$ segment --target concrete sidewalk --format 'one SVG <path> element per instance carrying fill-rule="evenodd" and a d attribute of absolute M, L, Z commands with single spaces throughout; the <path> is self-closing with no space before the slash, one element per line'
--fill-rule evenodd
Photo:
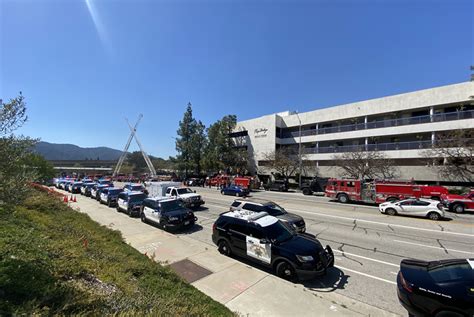
<path fill-rule="evenodd" d="M 191 284 L 212 298 L 224 304 L 232 310 L 244 315 L 255 316 L 358 316 L 397 316 L 377 308 L 335 293 L 324 293 L 311 290 L 300 284 L 294 284 L 281 279 L 273 275 L 226 256 L 219 254 L 216 247 L 192 238 L 192 236 L 176 236 L 153 226 L 142 223 L 139 219 L 129 217 L 103 205 L 99 205 L 97 201 L 81 196 L 77 196 L 78 203 L 73 203 L 72 207 L 88 214 L 91 218 L 99 223 L 112 229 L 120 231 L 127 242 L 142 253 L 165 265 L 169 263 L 173 268 L 176 263 L 176 272 L 185 278 L 191 276 L 192 280 Z"/>

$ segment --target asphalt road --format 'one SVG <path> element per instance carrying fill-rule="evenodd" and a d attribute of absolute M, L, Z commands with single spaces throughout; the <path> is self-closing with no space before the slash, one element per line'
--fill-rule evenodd
<path fill-rule="evenodd" d="M 375 206 L 343 204 L 329 201 L 326 197 L 304 196 L 299 193 L 253 192 L 252 197 L 275 201 L 291 212 L 301 215 L 306 221 L 308 233 L 315 235 L 323 245 L 329 244 L 336 254 L 336 265 L 324 278 L 304 283 L 307 289 L 316 292 L 335 292 L 400 315 L 407 315 L 405 311 L 398 302 L 396 291 L 396 277 L 400 261 L 405 258 L 415 258 L 427 260 L 474 257 L 474 215 L 460 215 L 447 213 L 450 219 L 442 221 L 433 221 L 425 219 L 398 216 L 392 217 L 381 214 Z M 201 194 L 206 202 L 205 206 L 195 213 L 198 218 L 198 225 L 189 233 L 180 233 L 213 245 L 211 239 L 212 224 L 220 213 L 227 211 L 235 197 L 221 195 L 217 189 L 201 188 L 193 188 Z"/>

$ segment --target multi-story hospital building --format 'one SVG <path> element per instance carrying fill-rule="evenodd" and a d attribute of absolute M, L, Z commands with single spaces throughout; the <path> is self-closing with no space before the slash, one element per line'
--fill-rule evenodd
<path fill-rule="evenodd" d="M 396 164 L 400 173 L 400 178 L 431 182 L 441 182 L 434 169 L 430 167 L 430 161 L 423 153 L 434 144 L 439 133 L 460 129 L 474 129 L 474 81 L 456 84 L 325 108 L 303 113 L 289 111 L 277 113 L 239 122 L 232 136 L 239 140 L 238 145 L 247 149 L 251 162 L 250 170 L 254 173 L 269 173 L 266 169 L 265 153 L 273 152 L 280 147 L 294 147 L 299 153 L 301 141 L 301 151 L 305 166 L 316 166 L 321 177 L 339 177 L 339 170 L 333 166 L 334 155 L 359 149 L 370 151 L 381 151 Z"/>

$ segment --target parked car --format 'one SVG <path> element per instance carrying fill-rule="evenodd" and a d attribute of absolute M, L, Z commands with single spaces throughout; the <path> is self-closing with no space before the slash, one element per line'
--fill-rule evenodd
<path fill-rule="evenodd" d="M 118 195 L 117 206 L 117 212 L 123 211 L 127 213 L 130 217 L 134 216 L 138 216 L 140 214 L 141 206 L 143 202 L 147 197 L 147 195 L 140 191 L 135 192 L 122 192 Z"/>
<path fill-rule="evenodd" d="M 213 226 L 212 240 L 217 246 L 220 253 L 226 255 L 234 254 L 273 269 L 277 276 L 292 281 L 307 279 L 326 274 L 327 268 L 334 266 L 334 256 L 332 250 L 329 246 L 323 247 L 317 239 L 304 235 L 298 234 L 276 218 L 264 212 L 254 212 L 244 210 L 240 211 L 232 211 L 221 214 Z"/>
<path fill-rule="evenodd" d="M 106 205 L 110 207 L 118 205 L 117 204 L 118 196 L 123 190 L 122 188 L 109 187 L 102 189 L 102 190 L 100 194 L 100 201 L 101 205 L 103 203 L 108 204 Z"/>
<path fill-rule="evenodd" d="M 441 197 L 443 204 L 449 211 L 459 213 L 463 213 L 467 210 L 474 211 L 474 191 L 471 190 L 469 194 L 465 195 L 458 195 L 452 194 L 442 195 Z"/>
<path fill-rule="evenodd" d="M 71 181 L 67 181 L 65 185 L 65 190 L 69 192 L 72 192 L 72 186 L 75 182 L 75 180 L 69 180 Z"/>
<path fill-rule="evenodd" d="M 184 202 L 185 206 L 192 209 L 196 209 L 198 208 L 205 203 L 201 196 L 194 191 L 187 187 L 173 187 L 173 186 L 167 188 L 165 194 L 166 197 L 176 197 L 180 199 Z"/>
<path fill-rule="evenodd" d="M 88 197 L 90 196 L 90 192 L 91 188 L 96 184 L 92 182 L 88 182 L 90 183 L 84 183 L 82 184 L 80 192 L 81 192 L 81 195 Z"/>
<path fill-rule="evenodd" d="M 306 230 L 305 223 L 304 219 L 300 216 L 292 213 L 287 212 L 284 208 L 275 203 L 271 201 L 256 199 L 237 199 L 230 205 L 230 211 L 237 211 L 244 210 L 256 212 L 265 212 L 272 216 L 276 217 L 283 222 L 286 223 L 300 233 L 304 233 Z"/>
<path fill-rule="evenodd" d="M 130 183 L 128 184 L 126 184 L 123 188 L 123 190 L 127 192 L 136 191 L 140 191 L 146 193 L 146 190 L 142 183 Z"/>
<path fill-rule="evenodd" d="M 249 195 L 249 190 L 240 186 L 234 185 L 230 185 L 230 186 L 222 188 L 220 192 L 224 195 L 230 195 L 239 197 L 243 197 Z"/>
<path fill-rule="evenodd" d="M 265 190 L 274 191 L 284 191 L 284 192 L 288 191 L 289 187 L 288 181 L 282 180 L 276 180 L 274 181 L 263 185 L 263 186 Z"/>
<path fill-rule="evenodd" d="M 462 317 L 470 317 L 474 316 L 474 259 L 457 259 L 430 261 L 426 261 L 410 259 L 401 260 L 400 270 L 397 276 L 397 292 L 399 300 L 402 305 L 408 312 L 411 316 Z"/>
<path fill-rule="evenodd" d="M 102 179 L 104 178 L 100 179 L 97 182 L 98 184 L 103 185 L 113 185 L 113 183 L 111 179 Z"/>
<path fill-rule="evenodd" d="M 81 188 L 83 184 L 82 182 L 75 182 L 70 184 L 70 192 L 73 193 L 79 193 L 81 192 Z"/>
<path fill-rule="evenodd" d="M 407 199 L 397 202 L 387 202 L 379 204 L 379 211 L 388 215 L 394 216 L 395 215 L 402 215 L 422 217 L 426 217 L 432 220 L 437 220 L 441 219 L 445 217 L 445 213 L 442 205 L 439 201 L 435 200 L 423 199 Z"/>
<path fill-rule="evenodd" d="M 194 214 L 190 209 L 186 208 L 184 204 L 181 200 L 174 197 L 157 197 L 153 198 L 146 198 L 141 206 L 140 217 L 143 223 L 151 222 L 160 226 L 166 230 L 179 230 L 185 228 L 193 227 L 197 219 Z"/>
<path fill-rule="evenodd" d="M 325 178 L 317 177 L 308 182 L 304 182 L 301 186 L 300 189 L 304 195 L 312 195 L 314 192 L 319 193 L 317 192 L 324 193 L 326 185 L 329 179 L 330 178 Z"/>
<path fill-rule="evenodd" d="M 112 187 L 112 185 L 110 184 L 97 184 L 93 186 L 91 190 L 91 198 L 96 200 L 98 201 L 100 200 L 100 196 L 101 192 L 104 188 Z"/>

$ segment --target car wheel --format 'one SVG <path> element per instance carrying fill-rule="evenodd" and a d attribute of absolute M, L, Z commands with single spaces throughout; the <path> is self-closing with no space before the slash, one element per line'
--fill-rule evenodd
<path fill-rule="evenodd" d="M 147 223 L 147 220 L 145 215 L 144 212 L 141 212 L 140 214 L 140 218 L 143 223 Z"/>
<path fill-rule="evenodd" d="M 296 275 L 295 271 L 291 265 L 287 262 L 286 261 L 282 261 L 277 264 L 276 269 L 276 275 L 279 277 L 289 281 L 295 281 L 296 279 Z"/>
<path fill-rule="evenodd" d="M 117 205 L 116 210 L 118 212 L 120 212 L 121 211 L 119 207 Z"/>
<path fill-rule="evenodd" d="M 222 255 L 230 256 L 232 253 L 229 245 L 227 241 L 225 240 L 220 240 L 218 244 L 218 249 L 219 253 L 224 254 Z"/>
<path fill-rule="evenodd" d="M 302 192 L 304 196 L 305 195 L 311 195 L 312 193 L 310 189 L 308 188 L 304 188 Z"/>
<path fill-rule="evenodd" d="M 109 199 L 107 202 L 107 206 L 110 207 L 111 207 L 111 202 Z"/>
<path fill-rule="evenodd" d="M 427 215 L 429 219 L 434 220 L 438 220 L 440 219 L 440 215 L 436 212 L 431 212 Z"/>
<path fill-rule="evenodd" d="M 221 190 L 221 194 L 224 195 L 224 192 L 225 191 Z"/>
<path fill-rule="evenodd" d="M 463 213 L 464 211 L 464 206 L 461 204 L 455 204 L 452 208 L 452 210 L 456 213 Z"/>
<path fill-rule="evenodd" d="M 236 192 L 235 195 L 236 197 L 240 197 L 240 193 L 238 192 Z"/>
<path fill-rule="evenodd" d="M 349 201 L 349 197 L 345 194 L 340 194 L 338 197 L 338 201 L 341 203 L 347 203 Z"/>
<path fill-rule="evenodd" d="M 391 208 L 387 208 L 385 211 L 385 214 L 392 216 L 395 216 L 397 213 L 395 209 Z"/>

